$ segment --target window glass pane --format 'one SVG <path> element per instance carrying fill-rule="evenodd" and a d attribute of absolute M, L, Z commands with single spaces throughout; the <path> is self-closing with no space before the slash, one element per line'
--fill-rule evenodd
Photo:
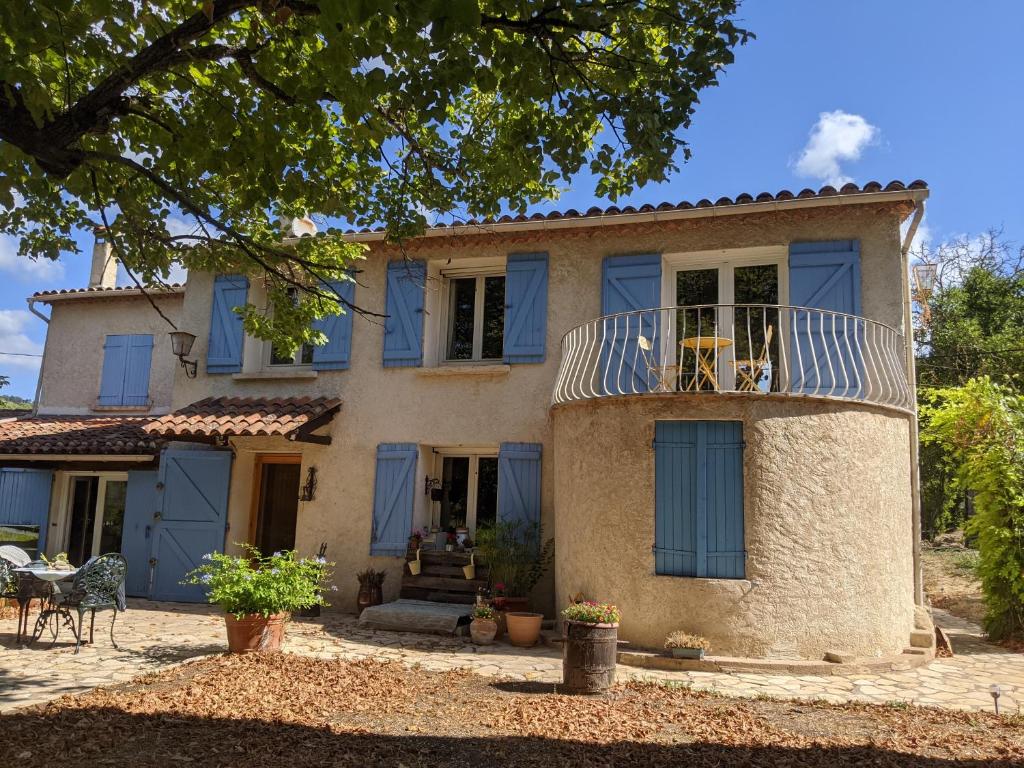
<path fill-rule="evenodd" d="M 445 531 L 451 526 L 457 528 L 466 525 L 468 498 L 469 466 L 469 457 L 444 457 L 443 462 L 442 478 L 443 482 L 443 496 L 441 504 L 440 525 L 441 530 Z"/>
<path fill-rule="evenodd" d="M 104 502 L 102 524 L 100 536 L 100 551 L 94 554 L 102 554 L 121 551 L 121 545 L 127 485 L 127 481 L 107 481 Z"/>
<path fill-rule="evenodd" d="M 271 351 L 271 356 L 270 365 L 289 365 L 293 364 L 293 357 L 275 346 L 272 346 Z"/>
<path fill-rule="evenodd" d="M 735 315 L 735 356 L 737 363 L 737 389 L 753 391 L 776 389 L 775 382 L 778 375 L 778 356 L 779 330 L 778 311 L 774 306 L 760 307 L 738 306 Z M 735 281 L 735 300 L 737 305 L 751 304 L 778 305 L 779 297 L 777 264 L 736 267 L 734 271 Z"/>
<path fill-rule="evenodd" d="M 480 457 L 479 461 L 476 524 L 477 531 L 484 526 L 496 524 L 498 475 L 498 459 L 494 457 Z"/>
<path fill-rule="evenodd" d="M 471 360 L 473 355 L 474 314 L 476 283 L 476 278 L 452 279 L 449 286 L 450 296 L 449 321 L 449 341 L 447 359 L 452 360 Z"/>
<path fill-rule="evenodd" d="M 714 340 L 718 319 L 718 312 L 714 306 L 697 309 L 687 309 L 698 305 L 717 304 L 719 295 L 719 271 L 715 268 L 678 271 L 676 277 L 676 301 L 678 307 L 676 321 L 676 337 L 679 344 L 680 386 L 684 389 L 695 389 L 700 381 L 700 389 L 715 389 L 711 378 L 701 372 L 696 355 L 696 346 L 707 345 L 709 339 Z M 713 349 L 708 359 L 714 360 Z"/>
<path fill-rule="evenodd" d="M 91 555 L 98 485 L 98 477 L 80 477 L 73 480 L 68 551 L 69 561 L 75 565 L 82 565 Z"/>
<path fill-rule="evenodd" d="M 501 276 L 485 277 L 483 321 L 482 359 L 499 359 L 503 357 L 503 338 L 505 307 L 505 277 Z"/>
<path fill-rule="evenodd" d="M 313 363 L 313 345 L 304 342 L 300 347 L 298 359 L 298 364 L 308 365 Z"/>

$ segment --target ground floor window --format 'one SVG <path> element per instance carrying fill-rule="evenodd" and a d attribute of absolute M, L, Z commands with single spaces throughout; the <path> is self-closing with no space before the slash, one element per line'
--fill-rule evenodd
<path fill-rule="evenodd" d="M 498 485 L 498 455 L 473 455 L 439 454 L 435 461 L 436 474 L 441 486 L 432 496 L 432 521 L 440 530 L 465 529 L 472 535 L 481 526 L 495 523 L 497 515 Z"/>
<path fill-rule="evenodd" d="M 655 425 L 655 573 L 666 575 L 715 578 L 745 578 L 743 451 L 742 423 L 734 421 L 657 421 Z"/>
<path fill-rule="evenodd" d="M 127 487 L 127 474 L 112 474 L 108 475 L 75 475 L 71 477 L 68 504 L 68 526 L 66 551 L 70 562 L 79 565 L 87 561 L 90 557 L 106 553 L 121 551 Z"/>

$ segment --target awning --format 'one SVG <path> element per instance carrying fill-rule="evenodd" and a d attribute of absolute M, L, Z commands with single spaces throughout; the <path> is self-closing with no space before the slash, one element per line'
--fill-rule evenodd
<path fill-rule="evenodd" d="M 341 399 L 321 397 L 279 398 L 218 397 L 200 400 L 174 412 L 149 421 L 143 428 L 151 435 L 181 439 L 242 436 L 282 436 L 294 441 L 329 444 L 331 437 L 311 433 L 330 422 L 341 406 Z"/>
<path fill-rule="evenodd" d="M 157 435 L 149 434 L 143 428 L 151 417 L 81 416 L 56 415 L 29 417 L 0 421 L 0 456 L 23 455 L 28 459 L 44 456 L 49 457 L 76 455 L 157 455 L 166 442 Z"/>

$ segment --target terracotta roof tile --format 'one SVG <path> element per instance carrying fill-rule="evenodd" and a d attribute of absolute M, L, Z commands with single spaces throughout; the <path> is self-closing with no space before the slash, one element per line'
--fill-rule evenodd
<path fill-rule="evenodd" d="M 128 455 L 158 454 L 164 441 L 143 431 L 143 427 L 152 417 L 92 416 L 64 416 L 58 415 L 21 418 L 0 422 L 0 454 L 95 455 L 109 454 Z"/>
<path fill-rule="evenodd" d="M 56 297 L 81 295 L 85 294 L 98 297 L 107 297 L 143 295 L 136 285 L 130 286 L 104 287 L 57 289 L 35 292 L 32 297 L 42 299 Z M 165 286 L 151 286 L 146 290 L 151 296 L 176 295 L 184 292 L 184 283 L 173 283 Z"/>
<path fill-rule="evenodd" d="M 313 420 L 333 413 L 341 406 L 340 399 L 323 397 L 269 398 L 239 397 L 204 398 L 175 412 L 150 421 L 143 427 L 148 434 L 179 437 L 190 436 L 283 436 L 288 435 Z"/>
<path fill-rule="evenodd" d="M 646 204 L 636 208 L 630 206 L 620 207 L 613 205 L 603 208 L 594 206 L 581 213 L 574 209 L 531 214 L 503 215 L 495 219 L 471 220 L 450 225 L 441 222 L 430 228 L 436 230 L 467 226 L 531 222 L 569 218 L 593 218 L 623 214 L 657 211 L 687 210 L 695 208 L 715 208 L 798 199 L 819 198 L 912 190 L 925 190 L 929 187 L 924 180 L 915 180 L 908 184 L 895 180 L 884 185 L 876 181 L 870 181 L 861 186 L 851 183 L 844 184 L 840 190 L 828 185 L 816 190 L 805 188 L 797 193 L 784 189 L 776 193 L 762 192 L 755 195 L 751 193 L 742 193 L 733 198 L 724 196 L 713 202 L 706 198 L 694 203 L 683 201 L 677 203 L 663 202 L 657 205 Z M 376 234 L 384 231 L 383 227 L 345 230 L 345 234 L 352 235 Z"/>

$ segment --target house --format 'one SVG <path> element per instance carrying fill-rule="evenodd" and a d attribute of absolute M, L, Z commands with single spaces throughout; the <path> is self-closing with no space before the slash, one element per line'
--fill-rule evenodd
<path fill-rule="evenodd" d="M 79 558 L 120 546 L 131 563 L 130 593 L 160 599 L 197 600 L 202 594 L 178 582 L 205 552 L 241 541 L 312 554 L 323 541 L 337 566 L 335 604 L 344 611 L 354 606 L 356 572 L 368 566 L 387 569 L 386 593 L 398 595 L 409 533 L 414 526 L 479 526 L 496 519 L 539 520 L 555 541 L 555 567 L 534 600 L 550 613 L 577 593 L 618 603 L 624 613 L 620 636 L 639 646 L 658 647 L 667 633 L 680 627 L 708 636 L 717 654 L 818 659 L 829 648 L 867 656 L 900 652 L 912 631 L 917 580 L 912 462 L 913 385 L 906 372 L 906 266 L 899 227 L 928 197 L 924 182 L 895 182 L 653 207 L 573 211 L 432 229 L 399 249 L 371 230 L 348 234 L 369 247 L 355 282 L 339 285 L 357 305 L 387 316 L 382 323 L 347 314 L 322 321 L 328 344 L 286 355 L 244 334 L 234 306 L 265 301 L 259 276 L 190 274 L 186 283 L 150 297 L 179 329 L 195 334 L 196 375 L 172 355 L 165 322 L 137 288 L 113 289 L 106 243 L 98 242 L 92 283 L 85 289 L 39 293 L 30 300 L 51 310 L 37 415 L 0 424 L 0 462 L 8 522 L 40 525 L 40 546 Z"/>

